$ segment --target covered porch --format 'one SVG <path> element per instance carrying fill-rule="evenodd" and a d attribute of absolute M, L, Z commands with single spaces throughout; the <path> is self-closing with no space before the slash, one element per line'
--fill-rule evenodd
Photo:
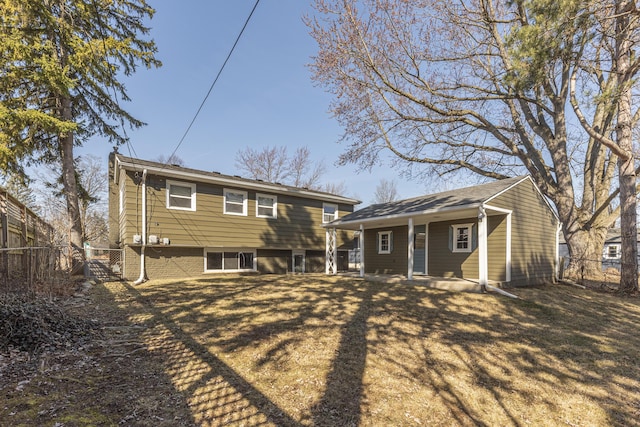
<path fill-rule="evenodd" d="M 359 276 L 371 280 L 421 282 L 433 288 L 473 291 L 484 291 L 488 286 L 495 287 L 511 281 L 511 234 L 512 211 L 484 203 L 478 203 L 411 213 L 385 215 L 385 212 L 362 218 L 347 218 L 327 224 L 327 259 L 331 258 L 331 235 L 335 235 L 337 229 L 355 231 L 359 241 L 360 261 Z M 328 268 L 327 273 L 335 273 Z"/>

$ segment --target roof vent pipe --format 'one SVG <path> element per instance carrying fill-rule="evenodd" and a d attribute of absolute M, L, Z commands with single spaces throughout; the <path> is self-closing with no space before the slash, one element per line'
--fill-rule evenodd
<path fill-rule="evenodd" d="M 146 232 L 147 227 L 146 220 L 146 181 L 147 171 L 146 167 L 143 171 L 141 182 L 142 182 L 142 210 L 141 214 L 142 218 L 142 241 L 140 257 L 140 277 L 132 284 L 137 285 L 142 283 L 146 280 L 145 275 L 145 251 L 147 239 Z"/>

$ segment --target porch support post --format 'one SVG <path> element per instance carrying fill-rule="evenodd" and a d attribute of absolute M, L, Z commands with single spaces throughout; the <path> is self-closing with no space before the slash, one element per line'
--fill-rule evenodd
<path fill-rule="evenodd" d="M 326 274 L 337 274 L 337 253 L 336 232 L 336 228 L 327 228 L 326 233 Z"/>
<path fill-rule="evenodd" d="M 429 261 L 428 263 L 429 257 L 429 222 L 426 222 L 425 229 L 425 243 L 424 241 L 425 249 L 425 257 L 424 261 L 425 265 L 425 269 L 424 273 L 425 275 L 429 275 Z"/>
<path fill-rule="evenodd" d="M 360 263 L 360 277 L 364 277 L 365 275 L 365 264 L 364 243 L 365 243 L 364 238 L 364 227 L 361 223 L 360 228 L 359 241 Z"/>
<path fill-rule="evenodd" d="M 408 224 L 408 265 L 407 276 L 408 280 L 413 280 L 414 260 L 414 228 L 413 219 L 409 217 Z"/>
<path fill-rule="evenodd" d="M 479 284 L 484 292 L 488 283 L 488 270 L 487 237 L 487 218 L 485 210 L 483 206 L 480 206 L 478 214 L 478 247 L 479 277 Z"/>

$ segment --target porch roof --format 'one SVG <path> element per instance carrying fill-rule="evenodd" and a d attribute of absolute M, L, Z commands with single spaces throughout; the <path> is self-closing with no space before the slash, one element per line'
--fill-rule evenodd
<path fill-rule="evenodd" d="M 477 209 L 482 205 L 513 186 L 531 177 L 526 175 L 496 181 L 484 184 L 417 197 L 389 203 L 375 204 L 365 207 L 331 222 L 322 225 L 329 228 L 348 229 L 354 230 L 359 228 L 361 224 L 366 225 L 382 224 L 387 225 L 400 224 L 409 217 L 424 216 L 435 216 L 439 219 L 473 216 L 477 215 Z"/>

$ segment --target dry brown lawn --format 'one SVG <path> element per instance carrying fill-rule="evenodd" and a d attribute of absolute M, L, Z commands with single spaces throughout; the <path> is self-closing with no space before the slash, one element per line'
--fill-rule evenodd
<path fill-rule="evenodd" d="M 66 425 L 144 425 L 156 419 L 158 425 L 312 425 L 321 426 L 480 425 L 489 426 L 562 425 L 577 426 L 640 425 L 640 300 L 559 285 L 513 290 L 522 300 L 514 300 L 494 294 L 451 293 L 414 285 L 374 283 L 352 278 L 307 275 L 299 276 L 222 276 L 181 281 L 151 281 L 137 287 L 124 283 L 106 283 L 93 289 L 94 315 L 105 311 L 134 331 L 138 346 L 131 350 L 113 347 L 121 371 L 125 362 L 131 378 L 126 405 L 144 398 L 145 419 L 116 410 L 117 401 L 109 387 L 125 388 L 129 379 L 122 371 L 101 382 L 105 398 L 99 399 L 99 388 L 83 402 L 87 413 L 99 414 L 87 422 L 68 416 Z M 137 383 L 147 388 L 147 394 L 134 392 Z M 13 410 L 11 420 L 20 420 L 20 411 Z M 42 419 L 41 426 L 55 423 Z"/>

